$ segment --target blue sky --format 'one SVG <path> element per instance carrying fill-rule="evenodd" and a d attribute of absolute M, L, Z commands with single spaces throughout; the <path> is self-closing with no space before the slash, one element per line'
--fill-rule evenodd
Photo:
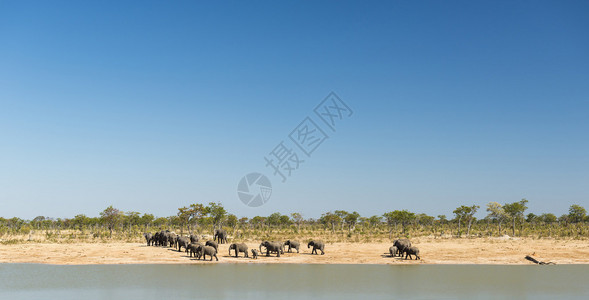
<path fill-rule="evenodd" d="M 79 213 L 95 216 L 107 206 L 165 216 L 176 214 L 177 208 L 196 202 L 222 202 L 230 212 L 243 216 L 301 212 L 306 217 L 316 217 L 329 210 L 344 209 L 368 216 L 396 209 L 451 216 L 453 209 L 463 204 L 506 203 L 528 198 L 531 212 L 565 213 L 571 204 L 589 205 L 589 72 L 589 4 L 585 1 L 508 1 L 482 2 L 463 1 L 385 2 L 295 1 L 280 3 L 269 1 L 212 3 L 154 1 L 141 3 L 53 1 L 4 1 L 0 3 L 0 217 L 71 217 Z M 355 111 L 283 184 L 265 165 L 264 159 L 332 90 Z M 241 176 L 254 171 L 266 173 L 274 185 L 271 201 L 258 208 L 247 207 L 237 199 L 236 188 Z"/>

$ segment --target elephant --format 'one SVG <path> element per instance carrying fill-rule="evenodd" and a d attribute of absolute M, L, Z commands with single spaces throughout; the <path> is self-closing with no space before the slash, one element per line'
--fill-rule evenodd
<path fill-rule="evenodd" d="M 144 233 L 144 236 L 146 240 L 147 244 L 147 246 L 150 246 L 152 242 L 153 238 L 153 235 L 150 233 Z"/>
<path fill-rule="evenodd" d="M 284 246 L 288 246 L 288 250 L 287 252 L 291 253 L 291 248 L 293 248 L 297 250 L 297 253 L 299 253 L 300 243 L 298 241 L 294 241 L 288 240 L 284 243 Z"/>
<path fill-rule="evenodd" d="M 161 246 L 162 244 L 162 232 L 156 232 L 153 236 L 154 245 L 157 246 Z"/>
<path fill-rule="evenodd" d="M 168 237 L 171 233 L 167 230 L 165 231 L 163 230 L 157 233 L 156 234 L 156 245 L 159 246 L 167 246 L 168 244 Z"/>
<path fill-rule="evenodd" d="M 221 244 L 227 243 L 227 234 L 225 230 L 223 229 L 216 229 L 214 233 L 214 239 L 212 240 L 219 242 L 217 243 Z"/>
<path fill-rule="evenodd" d="M 407 239 L 398 239 L 393 242 L 393 244 L 396 248 L 397 246 L 397 253 L 401 256 L 403 255 L 405 247 L 406 248 L 411 247 L 411 242 Z"/>
<path fill-rule="evenodd" d="M 181 248 L 183 247 L 187 250 L 188 245 L 192 244 L 191 243 L 189 238 L 188 237 L 184 237 L 178 236 L 176 240 L 177 248 L 179 252 L 181 252 Z"/>
<path fill-rule="evenodd" d="M 159 232 L 159 235 L 157 240 L 158 242 L 158 246 L 162 246 L 167 247 L 168 245 L 171 247 L 175 247 L 176 238 L 176 234 L 168 230 L 164 231 L 163 230 Z"/>
<path fill-rule="evenodd" d="M 200 259 L 200 255 L 197 251 L 198 247 L 202 247 L 203 246 L 201 243 L 195 242 L 197 243 L 191 243 L 186 249 L 186 253 L 188 253 L 188 251 L 191 258 L 194 255 L 198 259 Z"/>
<path fill-rule="evenodd" d="M 245 259 L 246 258 L 249 257 L 248 254 L 248 247 L 245 243 L 241 243 L 237 244 L 238 243 L 234 243 L 229 246 L 229 256 L 231 256 L 231 250 L 235 250 L 235 257 L 238 257 L 238 253 L 243 251 Z"/>
<path fill-rule="evenodd" d="M 167 235 L 167 241 L 170 247 L 176 248 L 177 244 L 176 241 L 177 239 L 177 235 L 175 233 L 171 232 L 170 231 Z"/>
<path fill-rule="evenodd" d="M 214 248 L 215 248 L 216 251 L 218 251 L 218 243 L 214 241 L 209 240 L 209 242 L 208 240 L 205 244 L 205 246 L 210 246 Z"/>
<path fill-rule="evenodd" d="M 258 250 L 256 249 L 251 249 L 252 254 L 252 258 L 255 259 L 257 259 L 258 255 Z"/>
<path fill-rule="evenodd" d="M 419 253 L 419 249 L 418 248 L 413 246 L 414 247 L 408 247 L 404 249 L 404 254 L 406 254 L 405 259 L 408 257 L 412 259 L 411 255 L 415 255 L 416 259 L 420 259 Z"/>
<path fill-rule="evenodd" d="M 275 252 L 277 253 L 277 257 L 280 257 L 281 252 L 283 252 L 283 247 L 282 243 L 277 242 L 273 242 L 265 241 L 260 244 L 260 253 L 261 251 L 262 253 L 261 248 L 263 245 L 266 249 L 266 256 L 270 256 L 270 252 Z"/>
<path fill-rule="evenodd" d="M 202 255 L 203 260 L 206 260 L 206 255 L 208 255 L 212 258 L 210 260 L 211 262 L 214 256 L 217 262 L 218 261 L 217 252 L 217 251 L 214 247 L 208 246 L 198 246 L 196 250 L 196 255 L 200 258 L 198 258 L 199 260 Z"/>
<path fill-rule="evenodd" d="M 197 243 L 199 240 L 198 236 L 195 234 L 190 234 L 190 242 L 193 243 Z"/>
<path fill-rule="evenodd" d="M 397 253 L 398 250 L 396 246 L 391 246 L 389 249 L 389 250 L 391 257 L 395 257 Z"/>
<path fill-rule="evenodd" d="M 310 241 L 308 244 L 308 248 L 313 247 L 311 254 L 318 254 L 317 251 L 317 249 L 321 250 L 321 255 L 324 255 L 324 248 L 325 246 L 323 242 L 321 241 Z"/>

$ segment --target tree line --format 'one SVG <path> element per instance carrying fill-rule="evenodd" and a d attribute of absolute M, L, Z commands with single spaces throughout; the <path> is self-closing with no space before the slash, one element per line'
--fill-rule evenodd
<path fill-rule="evenodd" d="M 350 237 L 354 234 L 388 234 L 389 239 L 396 235 L 411 236 L 426 235 L 459 237 L 463 236 L 499 236 L 509 233 L 513 236 L 551 236 L 588 237 L 589 217 L 584 207 L 575 204 L 569 207 L 569 212 L 558 217 L 551 213 L 540 214 L 526 213 L 528 200 L 524 199 L 516 202 L 502 204 L 490 201 L 486 206 L 487 215 L 481 219 L 474 217 L 481 207 L 477 205 L 462 205 L 453 210 L 453 218 L 449 219 L 445 215 L 431 216 L 406 210 L 395 210 L 364 218 L 357 212 L 338 210 L 323 213 L 320 218 L 305 218 L 299 213 L 284 215 L 278 212 L 267 216 L 239 217 L 226 211 L 222 204 L 211 202 L 207 204 L 197 203 L 179 208 L 176 215 L 165 217 L 156 217 L 152 214 L 133 211 L 124 212 L 111 206 L 100 212 L 99 217 L 89 217 L 81 213 L 72 218 L 52 218 L 39 216 L 31 220 L 24 220 L 15 217 L 10 219 L 0 218 L 0 236 L 11 234 L 29 234 L 33 231 L 75 230 L 82 232 L 89 231 L 96 237 L 112 237 L 114 233 L 133 235 L 141 232 L 168 229 L 178 230 L 180 234 L 191 233 L 211 233 L 214 229 L 224 227 L 234 234 L 244 233 L 265 234 L 274 231 L 287 231 L 297 235 L 303 231 L 310 233 L 317 230 L 332 234 L 339 234 Z"/>

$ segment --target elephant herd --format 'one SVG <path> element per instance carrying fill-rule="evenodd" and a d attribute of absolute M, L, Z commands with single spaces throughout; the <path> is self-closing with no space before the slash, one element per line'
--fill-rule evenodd
<path fill-rule="evenodd" d="M 153 246 L 172 247 L 180 252 L 184 249 L 185 253 L 189 254 L 189 258 L 194 256 L 197 260 L 201 259 L 206 260 L 207 255 L 211 262 L 214 258 L 218 261 L 217 254 L 219 250 L 219 244 L 227 243 L 227 233 L 221 229 L 215 230 L 213 240 L 206 241 L 204 245 L 199 242 L 199 236 L 192 234 L 189 236 L 180 236 L 168 230 L 151 233 L 143 233 L 146 240 L 147 246 Z M 229 245 L 229 257 L 233 251 L 236 258 L 242 252 L 245 258 L 249 258 L 248 250 L 251 251 L 252 259 L 256 259 L 263 252 L 261 247 L 265 247 L 266 257 L 274 253 L 278 257 L 283 254 L 286 247 L 288 246 L 287 252 L 291 253 L 293 249 L 299 253 L 301 244 L 297 241 L 287 240 L 286 242 L 264 241 L 259 245 L 259 249 L 249 249 L 245 243 L 234 243 Z M 325 254 L 324 250 L 325 244 L 321 241 L 310 241 L 307 246 L 312 249 L 311 254 L 318 254 L 317 250 L 321 251 L 321 255 Z"/>
<path fill-rule="evenodd" d="M 393 242 L 393 246 L 390 247 L 389 250 L 391 257 L 398 257 L 396 256 L 403 257 L 404 254 L 406 260 L 408 257 L 413 260 L 412 255 L 416 257 L 415 260 L 420 259 L 419 253 L 419 249 L 416 247 L 412 246 L 410 241 L 407 239 L 398 239 Z"/>

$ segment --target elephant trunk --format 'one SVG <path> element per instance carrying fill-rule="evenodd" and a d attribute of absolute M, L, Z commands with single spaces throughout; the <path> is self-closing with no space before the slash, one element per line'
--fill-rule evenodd
<path fill-rule="evenodd" d="M 260 244 L 259 249 L 260 254 L 262 252 L 261 248 L 263 244 Z"/>

